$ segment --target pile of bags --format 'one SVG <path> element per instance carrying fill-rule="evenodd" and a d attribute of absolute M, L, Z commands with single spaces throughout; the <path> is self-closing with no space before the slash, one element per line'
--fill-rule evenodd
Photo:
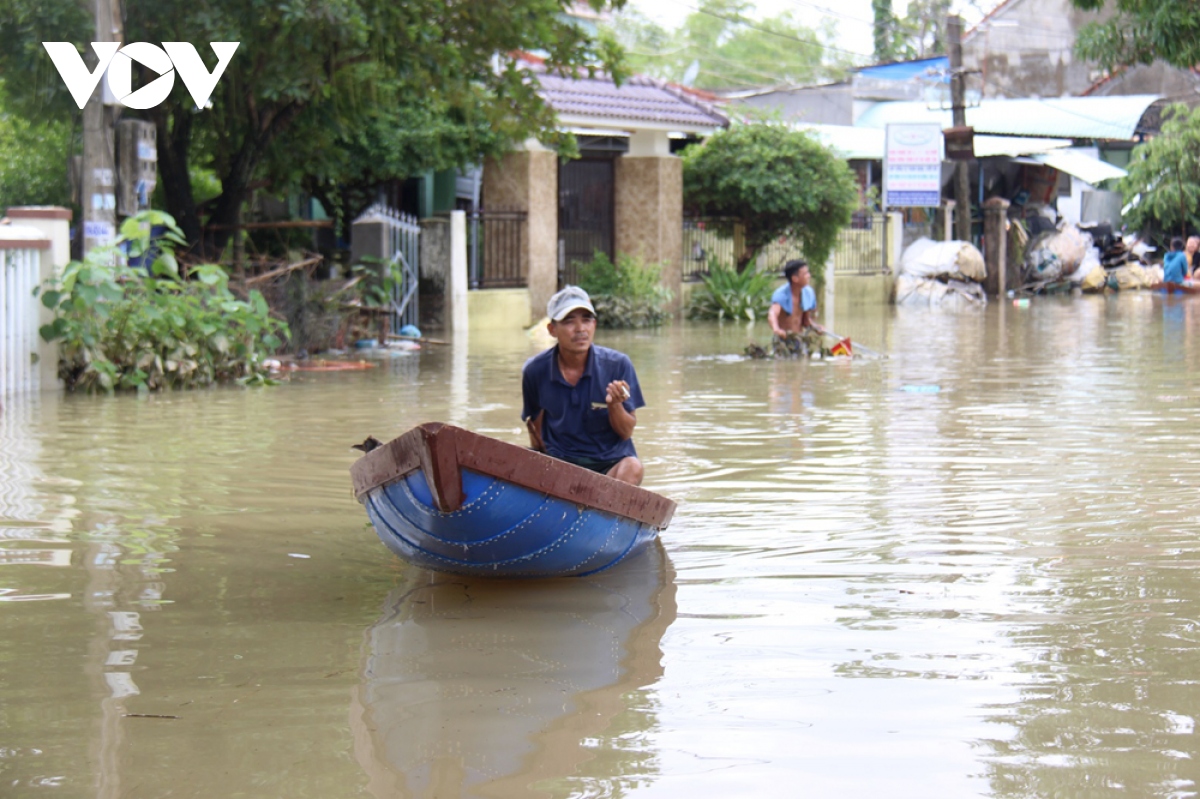
<path fill-rule="evenodd" d="M 1023 290 L 1038 293 L 1056 284 L 1069 284 L 1085 291 L 1124 290 L 1150 287 L 1162 279 L 1162 268 L 1145 265 L 1144 257 L 1150 250 L 1133 236 L 1125 239 L 1106 225 L 1082 229 L 1068 224 L 1059 229 L 1041 233 L 1032 240 L 1026 250 L 1023 274 Z"/>
<path fill-rule="evenodd" d="M 987 303 L 981 284 L 987 274 L 982 253 L 970 243 L 959 241 L 937 242 L 927 238 L 920 238 L 908 246 L 902 255 L 894 288 L 896 305 L 921 305 L 954 308 L 981 307 Z"/>

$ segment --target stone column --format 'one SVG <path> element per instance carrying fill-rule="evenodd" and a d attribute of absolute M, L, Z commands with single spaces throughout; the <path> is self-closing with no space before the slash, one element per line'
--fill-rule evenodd
<path fill-rule="evenodd" d="M 39 280 L 42 285 L 49 279 L 57 278 L 70 260 L 70 224 L 73 212 L 67 208 L 52 206 L 25 206 L 8 208 L 7 215 L 14 223 L 38 229 L 50 242 L 49 248 L 42 251 Z M 58 377 L 58 344 L 43 341 L 39 336 L 38 341 L 39 371 L 41 390 L 61 388 L 62 384 Z M 39 302 L 39 326 L 53 322 L 54 313 Z"/>
<path fill-rule="evenodd" d="M 525 142 L 524 148 L 486 161 L 483 170 L 482 205 L 483 210 L 513 210 L 526 212 L 527 216 L 521 236 L 522 273 L 527 282 L 533 316 L 540 319 L 550 297 L 558 289 L 558 156 L 535 141 Z"/>
<path fill-rule="evenodd" d="M 468 305 L 468 274 L 465 212 L 458 210 L 450 211 L 450 268 L 446 280 L 446 326 L 455 333 L 467 330 L 469 326 Z"/>
<path fill-rule="evenodd" d="M 1003 296 L 1007 290 L 1007 212 L 1010 202 L 1000 197 L 992 197 L 984 203 L 984 234 L 986 275 L 984 285 L 985 291 L 992 296 Z"/>
<path fill-rule="evenodd" d="M 945 200 L 942 209 L 942 219 L 943 241 L 951 241 L 954 237 L 954 227 L 953 223 L 954 211 L 957 202 L 953 200 Z"/>
<path fill-rule="evenodd" d="M 639 257 L 645 261 L 660 263 L 662 267 L 662 282 L 672 293 L 672 310 L 679 309 L 682 280 L 682 161 L 669 153 L 669 142 L 664 132 L 638 132 L 633 135 L 629 153 L 616 160 L 614 182 L 614 247 L 617 253 Z"/>

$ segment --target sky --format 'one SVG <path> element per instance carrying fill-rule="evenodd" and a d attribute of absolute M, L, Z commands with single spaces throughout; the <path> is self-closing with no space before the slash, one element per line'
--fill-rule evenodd
<path fill-rule="evenodd" d="M 825 18 L 831 19 L 837 23 L 838 38 L 833 44 L 841 49 L 867 57 L 873 53 L 872 15 L 871 0 L 753 0 L 758 12 L 752 16 L 760 19 L 770 17 L 789 11 L 803 24 L 815 27 Z M 679 27 L 686 16 L 698 7 L 698 0 L 630 0 L 628 4 L 670 30 Z M 1000 0 L 977 0 L 975 4 L 960 0 L 956 0 L 953 7 L 962 17 L 966 26 L 970 26 L 982 18 L 982 13 L 974 5 L 989 9 Z M 904 16 L 908 0 L 893 0 L 893 7 L 897 16 Z"/>

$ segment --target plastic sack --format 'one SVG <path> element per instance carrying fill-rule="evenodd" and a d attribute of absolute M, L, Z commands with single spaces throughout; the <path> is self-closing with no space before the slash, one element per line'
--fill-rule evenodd
<path fill-rule="evenodd" d="M 1078 268 L 1066 278 L 1072 282 L 1082 284 L 1086 277 L 1092 273 L 1096 268 L 1102 268 L 1100 250 L 1096 247 L 1092 245 L 1086 252 Z"/>
<path fill-rule="evenodd" d="M 1068 225 L 1060 230 L 1041 234 L 1031 242 L 1026 254 L 1025 279 L 1029 282 L 1054 282 L 1077 271 L 1092 245 L 1092 237 L 1075 227 Z"/>
<path fill-rule="evenodd" d="M 1081 289 L 1085 291 L 1098 291 L 1103 289 L 1106 285 L 1108 275 L 1105 269 L 1101 266 L 1097 265 L 1080 281 Z"/>
<path fill-rule="evenodd" d="M 986 277 L 986 270 L 982 253 L 970 243 L 960 241 L 938 242 L 922 237 L 910 244 L 903 252 L 899 267 L 899 273 L 916 277 L 929 278 L 943 277 L 958 280 L 970 280 L 980 282 Z"/>
<path fill-rule="evenodd" d="M 1144 288 L 1152 284 L 1145 270 L 1139 264 L 1130 263 L 1108 272 L 1107 286 L 1120 290 L 1128 290 Z"/>
<path fill-rule="evenodd" d="M 947 283 L 934 279 L 902 274 L 896 278 L 894 285 L 896 305 L 934 307 L 950 309 L 957 309 L 969 307 L 981 307 L 986 305 L 986 297 L 979 283 L 964 281 L 951 281 Z"/>

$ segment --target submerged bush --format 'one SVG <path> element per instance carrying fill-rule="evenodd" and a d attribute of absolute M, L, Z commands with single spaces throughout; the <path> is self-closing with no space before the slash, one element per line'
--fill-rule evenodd
<path fill-rule="evenodd" d="M 672 298 L 671 292 L 661 284 L 661 264 L 647 263 L 638 258 L 620 253 L 615 264 L 604 252 L 596 251 L 593 260 L 579 267 L 579 285 L 590 295 L 597 312 L 598 326 L 609 328 L 660 326 L 667 317 L 666 307 Z"/>
<path fill-rule="evenodd" d="M 758 259 L 748 265 L 746 269 L 740 273 L 734 268 L 711 259 L 708 274 L 702 276 L 704 285 L 696 289 L 692 295 L 687 314 L 692 318 L 711 319 L 733 319 L 753 321 L 767 312 L 777 278 L 774 274 L 758 271 Z"/>
<path fill-rule="evenodd" d="M 83 262 L 69 263 L 58 280 L 48 282 L 42 292 L 42 304 L 55 311 L 56 319 L 41 329 L 43 339 L 60 342 L 59 374 L 69 389 L 90 391 L 123 389 L 150 390 L 197 387 L 223 381 L 260 382 L 266 379 L 265 358 L 281 346 L 288 325 L 270 316 L 267 303 L 259 292 L 251 290 L 244 301 L 230 291 L 227 273 L 216 264 L 200 265 L 182 275 L 173 250 L 185 240 L 172 218 L 165 213 L 148 211 L 124 221 L 116 245 L 92 250 Z M 126 253 L 131 260 L 144 259 L 149 268 L 127 266 Z M 161 230 L 151 240 L 152 226 Z"/>

